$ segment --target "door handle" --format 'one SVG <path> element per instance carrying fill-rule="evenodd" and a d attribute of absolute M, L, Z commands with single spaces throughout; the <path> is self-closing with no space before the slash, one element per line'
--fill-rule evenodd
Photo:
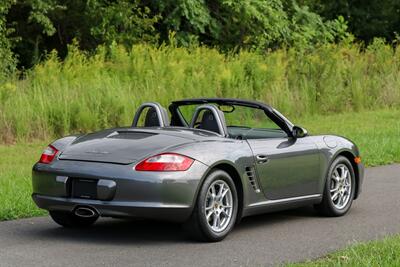
<path fill-rule="evenodd" d="M 258 155 L 257 154 L 256 159 L 257 163 L 260 164 L 267 163 L 269 160 L 267 155 L 260 155 L 262 154 Z"/>

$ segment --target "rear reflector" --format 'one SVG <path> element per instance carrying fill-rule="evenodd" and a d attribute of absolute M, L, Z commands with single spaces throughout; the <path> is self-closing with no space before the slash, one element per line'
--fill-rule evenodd
<path fill-rule="evenodd" d="M 186 156 L 174 153 L 164 153 L 162 154 L 156 155 L 148 158 L 139 163 L 135 167 L 135 171 L 184 171 L 188 170 L 191 166 L 193 164 L 194 160 Z"/>

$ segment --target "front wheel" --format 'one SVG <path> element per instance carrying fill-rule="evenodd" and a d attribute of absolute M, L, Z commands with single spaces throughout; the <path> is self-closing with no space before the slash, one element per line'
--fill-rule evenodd
<path fill-rule="evenodd" d="M 318 211 L 322 214 L 328 216 L 341 216 L 347 213 L 351 206 L 354 198 L 355 188 L 356 187 L 355 180 L 355 173 L 353 168 L 349 160 L 342 156 L 340 156 L 334 160 L 330 167 L 324 190 L 323 198 L 321 203 L 315 206 Z"/>
<path fill-rule="evenodd" d="M 231 177 L 225 171 L 219 170 L 214 170 L 206 178 L 201 188 L 191 217 L 185 225 L 186 229 L 191 236 L 199 240 L 213 242 L 220 241 L 225 238 L 234 227 L 237 215 L 238 207 L 238 199 L 235 185 Z"/>

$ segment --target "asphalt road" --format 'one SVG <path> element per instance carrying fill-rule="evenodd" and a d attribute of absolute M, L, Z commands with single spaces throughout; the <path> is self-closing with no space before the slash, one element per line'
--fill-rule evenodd
<path fill-rule="evenodd" d="M 363 193 L 346 216 L 338 218 L 328 218 L 320 217 L 310 208 L 306 208 L 245 218 L 223 242 L 215 243 L 197 243 L 186 239 L 179 226 L 165 223 L 143 221 L 101 220 L 92 228 L 84 230 L 66 229 L 59 227 L 46 217 L 19 220 L 0 223 L 0 266 L 171 266 L 265 266 L 316 258 L 355 242 L 381 238 L 384 236 L 400 232 L 400 164 L 367 169 Z"/>

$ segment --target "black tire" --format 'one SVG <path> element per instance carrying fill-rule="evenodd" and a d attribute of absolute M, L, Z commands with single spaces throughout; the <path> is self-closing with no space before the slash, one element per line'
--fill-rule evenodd
<path fill-rule="evenodd" d="M 215 242 L 223 240 L 229 233 L 233 229 L 237 217 L 238 209 L 238 200 L 237 191 L 234 183 L 232 179 L 229 174 L 224 171 L 216 169 L 209 173 L 205 180 L 200 189 L 194 209 L 192 214 L 190 218 L 184 225 L 186 231 L 190 237 L 200 241 Z M 219 232 L 216 232 L 211 229 L 206 218 L 206 213 L 205 209 L 206 201 L 207 194 L 210 187 L 214 182 L 220 181 L 220 180 L 224 181 L 229 187 L 231 193 L 232 199 L 232 214 L 229 222 L 224 230 Z"/>
<path fill-rule="evenodd" d="M 349 160 L 345 157 L 339 155 L 332 163 L 329 169 L 324 188 L 323 197 L 321 203 L 314 206 L 318 212 L 322 215 L 332 217 L 336 217 L 345 215 L 349 210 L 351 206 L 354 199 L 355 190 L 356 186 L 355 173 L 352 165 Z M 335 205 L 332 199 L 331 194 L 331 190 L 332 182 L 331 178 L 335 169 L 344 164 L 347 168 L 351 177 L 350 196 L 346 205 L 339 209 Z"/>
<path fill-rule="evenodd" d="M 70 212 L 58 211 L 49 211 L 49 213 L 54 222 L 55 222 L 60 225 L 67 228 L 73 228 L 88 227 L 95 223 L 97 221 L 98 217 L 98 216 L 88 218 L 80 217 L 79 217 L 74 214 Z"/>

